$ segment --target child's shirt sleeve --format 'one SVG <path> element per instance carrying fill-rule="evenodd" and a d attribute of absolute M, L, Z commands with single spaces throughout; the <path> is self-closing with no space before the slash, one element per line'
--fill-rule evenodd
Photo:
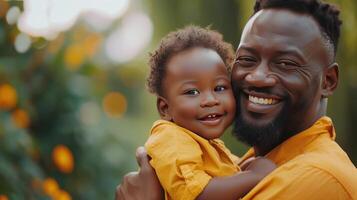
<path fill-rule="evenodd" d="M 200 146 L 194 139 L 177 127 L 169 124 L 163 124 L 153 128 L 152 133 L 145 145 L 147 151 L 152 159 L 150 163 L 154 168 L 162 186 L 169 195 L 171 199 L 186 200 L 194 199 L 201 193 L 212 177 L 205 172 L 203 167 L 202 152 Z"/>

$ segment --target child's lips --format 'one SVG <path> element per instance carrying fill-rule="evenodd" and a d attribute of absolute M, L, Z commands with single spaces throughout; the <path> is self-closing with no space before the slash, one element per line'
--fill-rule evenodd
<path fill-rule="evenodd" d="M 224 115 L 218 114 L 209 114 L 199 119 L 200 122 L 206 125 L 213 126 L 218 125 L 222 120 L 222 116 Z"/>

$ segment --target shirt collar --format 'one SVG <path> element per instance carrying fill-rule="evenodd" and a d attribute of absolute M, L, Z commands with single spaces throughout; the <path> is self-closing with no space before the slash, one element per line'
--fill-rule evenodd
<path fill-rule="evenodd" d="M 329 117 L 325 116 L 318 120 L 309 128 L 289 138 L 269 152 L 265 157 L 269 158 L 279 166 L 290 160 L 297 155 L 303 153 L 304 147 L 313 141 L 319 136 L 324 135 L 328 137 L 334 141 L 336 136 L 332 121 Z M 250 148 L 246 154 L 242 157 L 240 163 L 241 163 L 248 158 L 255 156 L 254 149 Z"/>

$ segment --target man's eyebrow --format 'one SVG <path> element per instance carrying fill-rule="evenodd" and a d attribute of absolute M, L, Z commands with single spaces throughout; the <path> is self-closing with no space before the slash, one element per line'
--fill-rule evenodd
<path fill-rule="evenodd" d="M 287 55 L 287 54 L 295 56 L 299 59 L 303 61 L 307 61 L 306 60 L 304 56 L 299 50 L 294 48 L 289 48 L 291 49 L 281 50 L 277 51 L 277 55 Z"/>
<path fill-rule="evenodd" d="M 286 48 L 288 49 L 279 50 L 275 53 L 278 55 L 284 55 L 288 54 L 296 56 L 299 59 L 306 62 L 306 60 L 302 53 L 299 50 L 295 48 Z M 237 52 L 238 54 L 238 50 L 244 50 L 248 51 L 253 54 L 258 54 L 257 50 L 251 47 L 243 45 L 241 45 L 237 50 L 236 54 Z"/>
<path fill-rule="evenodd" d="M 257 54 L 257 53 L 256 49 L 253 48 L 248 46 L 242 45 L 240 45 L 237 49 L 236 53 L 238 53 L 239 50 L 245 50 L 251 52 L 249 53 Z"/>

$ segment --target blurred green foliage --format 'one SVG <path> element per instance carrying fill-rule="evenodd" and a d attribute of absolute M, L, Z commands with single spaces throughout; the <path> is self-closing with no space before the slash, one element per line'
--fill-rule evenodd
<path fill-rule="evenodd" d="M 5 195 L 10 199 L 50 199 L 64 193 L 68 194 L 72 199 L 113 199 L 115 188 L 125 173 L 137 169 L 135 161 L 135 148 L 144 143 L 152 122 L 158 118 L 155 108 L 155 98 L 145 90 L 145 78 L 148 71 L 146 64 L 148 49 L 136 59 L 128 63 L 107 67 L 101 65 L 114 65 L 96 60 L 97 52 L 106 33 L 97 33 L 80 24 L 51 42 L 40 38 L 32 38 L 32 47 L 25 53 L 18 53 L 14 47 L 14 40 L 19 31 L 15 25 L 8 25 L 2 11 L 19 2 L 8 2 L 6 8 L 3 0 L 0 0 L 0 152 L 0 195 Z M 239 41 L 242 28 L 252 12 L 253 1 L 233 0 L 189 0 L 153 0 L 140 2 L 149 14 L 154 24 L 154 36 L 150 49 L 154 48 L 163 35 L 189 24 L 208 26 L 223 33 L 226 41 L 231 42 L 236 47 Z M 352 0 L 334 0 L 342 9 L 343 28 L 339 48 L 338 61 L 340 65 L 340 86 L 335 95 L 330 99 L 328 112 L 335 122 L 337 133 L 337 140 L 344 148 L 356 165 L 357 162 L 357 149 L 355 143 L 357 135 L 353 133 L 353 124 L 357 122 L 357 67 L 354 57 L 357 52 L 357 37 L 355 33 L 357 28 L 357 3 Z M 118 96 L 124 96 L 123 105 L 124 113 L 118 117 L 111 117 L 106 111 L 105 103 L 109 93 L 117 94 L 113 101 L 118 101 Z M 223 138 L 228 146 L 238 155 L 242 155 L 247 147 L 239 143 L 227 132 Z M 79 55 L 70 51 L 79 46 L 87 47 L 86 35 L 95 38 L 89 45 L 94 52 Z M 69 149 L 69 153 L 62 152 L 59 157 L 54 154 L 54 149 L 62 144 Z M 5 100 L 1 100 L 1 90 L 5 95 Z M 79 52 L 87 52 L 86 47 Z M 11 96 L 15 90 L 15 96 Z M 5 85 L 5 89 L 1 89 Z"/>

